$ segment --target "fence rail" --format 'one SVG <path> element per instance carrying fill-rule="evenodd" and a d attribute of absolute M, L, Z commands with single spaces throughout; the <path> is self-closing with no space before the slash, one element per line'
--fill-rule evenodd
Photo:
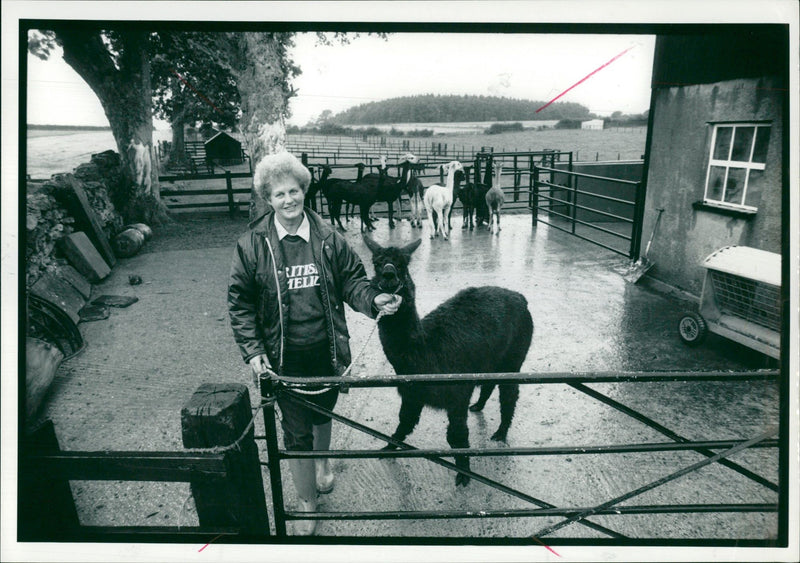
<path fill-rule="evenodd" d="M 61 451 L 52 421 L 46 421 L 22 440 L 20 451 L 20 495 L 18 533 L 20 541 L 107 541 L 124 536 L 137 541 L 160 536 L 176 536 L 186 541 L 202 534 L 205 540 L 218 535 L 246 535 L 265 536 L 269 534 L 269 522 L 260 467 L 252 427 L 252 414 L 247 387 L 238 384 L 220 385 L 204 384 L 192 395 L 181 411 L 183 445 L 192 450 L 179 452 Z M 155 526 L 84 526 L 80 523 L 69 484 L 70 480 L 189 482 L 200 525 L 187 528 Z"/>

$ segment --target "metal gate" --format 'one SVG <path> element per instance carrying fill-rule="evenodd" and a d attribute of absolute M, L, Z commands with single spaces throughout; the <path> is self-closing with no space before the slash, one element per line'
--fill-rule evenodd
<path fill-rule="evenodd" d="M 747 439 L 735 440 L 727 439 L 692 441 L 643 414 L 587 386 L 592 383 L 624 382 L 634 384 L 670 381 L 775 381 L 780 376 L 778 369 L 736 372 L 672 372 L 516 373 L 385 376 L 366 379 L 358 377 L 292 378 L 291 383 L 284 379 L 276 383 L 266 379 L 260 380 L 266 434 L 255 439 L 265 439 L 268 460 L 261 463 L 269 468 L 277 537 L 287 538 L 286 520 L 371 520 L 536 517 L 563 517 L 558 523 L 537 530 L 528 536 L 536 542 L 565 526 L 576 523 L 602 533 L 612 539 L 624 541 L 628 536 L 590 520 L 595 515 L 748 512 L 779 512 L 779 503 L 727 503 L 705 504 L 617 505 L 714 463 L 720 464 L 777 493 L 781 486 L 728 458 L 748 448 L 777 448 L 778 425 L 763 428 L 762 432 Z M 479 449 L 418 449 L 358 422 L 321 408 L 307 401 L 292 389 L 308 384 L 338 386 L 347 388 L 392 387 L 402 383 L 462 383 L 466 381 L 481 383 L 565 384 L 619 411 L 665 436 L 668 441 L 655 443 L 612 444 L 559 447 L 522 447 Z M 300 512 L 285 510 L 280 461 L 289 459 L 314 458 L 350 459 L 359 458 L 399 458 L 424 458 L 436 464 L 467 475 L 475 481 L 532 504 L 528 509 L 448 511 L 374 511 Z M 478 473 L 457 468 L 455 464 L 441 458 L 455 455 L 494 456 L 606 455 L 623 453 L 683 451 L 699 452 L 706 459 L 679 468 L 663 477 L 593 506 L 559 507 L 543 499 L 536 498 Z M 328 415 L 334 420 L 396 446 L 394 451 L 369 450 L 287 451 L 279 448 L 275 419 L 275 397 L 282 393 L 289 393 L 310 409 Z M 569 543 L 566 539 L 548 538 L 547 543 Z M 762 545 L 777 545 L 777 540 L 767 540 Z"/>
<path fill-rule="evenodd" d="M 641 229 L 644 195 L 641 182 L 594 175 L 559 169 L 552 166 L 533 166 L 529 205 L 531 209 L 533 226 L 542 223 L 635 260 L 639 257 L 641 241 Z M 540 214 L 546 215 L 546 219 L 541 218 Z"/>

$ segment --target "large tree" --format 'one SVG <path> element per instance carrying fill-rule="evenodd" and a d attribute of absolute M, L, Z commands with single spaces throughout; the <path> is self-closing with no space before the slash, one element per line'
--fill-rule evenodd
<path fill-rule="evenodd" d="M 293 45 L 293 33 L 251 32 L 229 32 L 216 35 L 216 41 L 206 46 L 204 53 L 211 58 L 215 57 L 215 63 L 228 68 L 234 78 L 241 100 L 241 115 L 238 126 L 245 139 L 246 150 L 255 165 L 263 156 L 280 151 L 285 147 L 285 120 L 289 115 L 289 100 L 295 93 L 291 86 L 291 80 L 301 72 L 291 59 L 288 51 Z M 251 189 L 250 217 L 257 217 L 267 209 L 268 204 Z"/>
<path fill-rule="evenodd" d="M 125 219 L 158 223 L 167 219 L 166 209 L 161 201 L 155 152 L 153 148 L 152 96 L 150 60 L 150 33 L 137 29 L 106 30 L 95 28 L 64 26 L 41 31 L 32 31 L 29 38 L 29 51 L 46 60 L 58 44 L 63 50 L 63 58 L 84 80 L 96 94 L 103 108 L 112 130 L 128 178 L 122 193 L 110 194 Z"/>

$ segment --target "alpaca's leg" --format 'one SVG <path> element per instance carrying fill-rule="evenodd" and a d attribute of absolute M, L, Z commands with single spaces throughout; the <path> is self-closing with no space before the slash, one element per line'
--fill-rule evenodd
<path fill-rule="evenodd" d="M 468 220 L 468 208 L 466 204 L 464 204 L 463 209 L 463 214 L 462 229 L 463 229 L 467 228 Z"/>
<path fill-rule="evenodd" d="M 449 227 L 449 213 L 451 209 L 451 206 L 445 205 L 442 211 L 442 217 L 448 216 L 447 225 L 443 219 L 442 223 L 442 231 L 443 237 L 446 241 L 448 237 Z"/>
<path fill-rule="evenodd" d="M 484 407 L 492 392 L 494 390 L 495 384 L 487 383 L 480 386 L 480 393 L 479 398 L 474 404 L 469 407 L 469 410 L 473 412 L 477 412 L 481 411 Z"/>
<path fill-rule="evenodd" d="M 448 417 L 447 440 L 449 445 L 453 448 L 469 448 L 469 432 L 467 424 L 467 409 L 460 406 L 457 408 L 452 408 L 448 410 Z M 461 469 L 470 470 L 470 460 L 468 456 L 455 456 L 455 465 Z M 466 486 L 469 482 L 471 478 L 465 474 L 458 473 L 455 479 L 456 485 Z"/>
<path fill-rule="evenodd" d="M 437 234 L 438 225 L 437 224 L 437 217 L 436 213 L 432 208 L 428 208 L 428 214 L 429 220 L 431 227 L 430 238 L 434 238 Z"/>
<path fill-rule="evenodd" d="M 362 223 L 362 233 L 366 227 L 367 232 L 375 230 L 375 228 L 372 223 L 370 219 L 369 214 L 371 206 L 359 205 L 360 216 Z"/>
<path fill-rule="evenodd" d="M 424 404 L 418 401 L 402 399 L 398 425 L 391 437 L 399 441 L 403 441 L 414 429 L 419 421 Z M 388 444 L 382 449 L 387 450 L 397 449 L 395 445 Z"/>
<path fill-rule="evenodd" d="M 395 228 L 395 224 L 393 218 L 393 203 L 394 202 L 391 201 L 387 202 L 388 208 L 389 227 L 391 229 Z"/>
<path fill-rule="evenodd" d="M 339 201 L 335 201 L 331 207 L 331 219 L 333 225 L 334 219 L 338 224 L 340 231 L 346 231 L 341 222 L 341 212 L 343 203 L 340 199 Z"/>
<path fill-rule="evenodd" d="M 505 441 L 507 433 L 513 418 L 519 395 L 519 384 L 508 383 L 499 385 L 500 412 L 501 416 L 501 423 L 497 430 L 492 436 L 492 440 L 501 441 Z"/>

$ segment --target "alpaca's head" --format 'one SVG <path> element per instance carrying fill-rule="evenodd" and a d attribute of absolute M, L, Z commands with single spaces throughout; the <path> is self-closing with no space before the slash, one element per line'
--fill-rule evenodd
<path fill-rule="evenodd" d="M 447 175 L 452 172 L 458 171 L 459 170 L 463 172 L 463 165 L 458 161 L 451 161 L 451 162 L 441 165 L 442 170 L 445 175 Z"/>
<path fill-rule="evenodd" d="M 421 243 L 420 238 L 402 247 L 389 246 L 384 248 L 368 235 L 364 235 L 364 240 L 372 255 L 375 274 L 371 282 L 373 286 L 386 293 L 396 293 L 405 297 L 413 298 L 414 288 L 408 269 L 411 256 Z"/>
<path fill-rule="evenodd" d="M 398 159 L 398 164 L 402 164 L 406 162 L 413 164 L 418 163 L 419 159 L 417 156 L 411 153 L 407 153 L 402 156 Z"/>
<path fill-rule="evenodd" d="M 503 167 L 501 163 L 498 163 L 495 167 L 493 183 L 493 186 L 500 186 L 501 184 L 501 178 Z"/>

